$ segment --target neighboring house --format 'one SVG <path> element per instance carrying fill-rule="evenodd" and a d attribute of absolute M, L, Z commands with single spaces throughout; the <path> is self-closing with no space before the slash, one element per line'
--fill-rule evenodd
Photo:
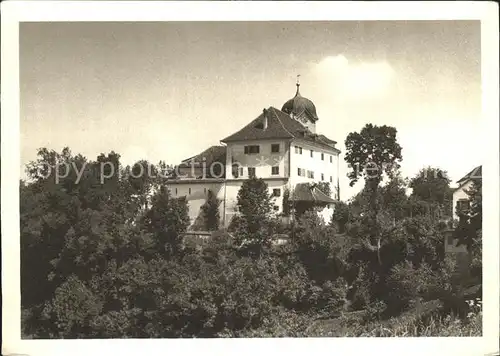
<path fill-rule="evenodd" d="M 221 140 L 222 146 L 213 146 L 201 153 L 185 160 L 177 168 L 177 175 L 175 179 L 169 179 L 166 184 L 173 197 L 186 196 L 189 206 L 189 213 L 192 224 L 199 218 L 201 206 L 205 203 L 208 190 L 212 190 L 221 201 L 220 209 L 222 222 L 226 227 L 237 212 L 237 194 L 243 182 L 252 176 L 263 179 L 268 185 L 269 191 L 275 198 L 275 211 L 281 214 L 283 207 L 283 195 L 287 189 L 292 200 L 309 199 L 322 204 L 324 208 L 320 213 L 325 220 L 330 219 L 333 209 L 333 205 L 339 198 L 339 158 L 340 150 L 335 147 L 336 142 L 321 134 L 316 133 L 316 123 L 318 119 L 315 106 L 310 100 L 301 96 L 298 82 L 295 96 L 284 104 L 281 110 L 271 107 L 264 109 L 260 115 L 240 130 Z M 310 194 L 304 194 L 305 183 L 316 183 L 329 181 L 333 197 L 318 193 L 315 187 Z"/>
<path fill-rule="evenodd" d="M 453 217 L 458 220 L 457 210 L 465 210 L 469 209 L 470 205 L 470 201 L 467 192 L 471 187 L 474 179 L 482 179 L 482 166 L 478 166 L 471 171 L 459 180 L 457 181 L 458 187 L 454 190 L 453 195 Z M 446 235 L 445 248 L 445 253 L 453 253 L 462 254 L 467 252 L 465 245 L 457 245 L 457 240 L 453 238 L 453 230 L 449 230 Z"/>
<path fill-rule="evenodd" d="M 453 213 L 454 219 L 459 219 L 456 213 L 457 209 L 462 210 L 467 210 L 470 206 L 469 195 L 468 197 L 467 191 L 471 188 L 473 180 L 482 178 L 482 166 L 478 166 L 471 171 L 466 175 L 457 181 L 458 187 L 454 190 L 453 195 Z"/>

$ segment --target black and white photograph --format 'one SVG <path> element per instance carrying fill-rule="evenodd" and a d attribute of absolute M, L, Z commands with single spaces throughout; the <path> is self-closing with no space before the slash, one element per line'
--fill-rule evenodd
<path fill-rule="evenodd" d="M 282 2 L 260 6 L 262 19 L 238 17 L 185 16 L 177 21 L 107 19 L 18 21 L 16 95 L 2 86 L 2 284 L 4 323 L 11 317 L 21 344 L 43 340 L 134 339 L 138 345 L 150 339 L 237 339 L 330 340 L 332 346 L 343 339 L 410 338 L 446 337 L 443 341 L 475 339 L 482 349 L 456 349 L 452 354 L 469 355 L 498 351 L 499 324 L 498 257 L 498 115 L 498 97 L 490 89 L 498 86 L 498 67 L 488 76 L 485 72 L 485 27 L 483 18 L 380 19 L 283 17 L 273 15 L 292 3 Z M 498 65 L 498 32 L 491 32 L 497 50 L 491 58 Z M 9 62 L 4 60 L 4 36 L 2 28 L 2 78 Z M 232 13 L 244 11 L 242 2 L 231 2 Z M 16 305 L 10 302 L 9 290 L 19 290 Z M 18 281 L 9 289 L 5 277 L 12 274 Z M 16 255 L 13 269 L 5 258 Z M 8 103 L 17 109 L 4 116 Z M 309 13 L 321 14 L 321 3 Z M 120 8 L 109 2 L 106 9 Z M 211 2 L 199 2 L 207 9 Z"/>

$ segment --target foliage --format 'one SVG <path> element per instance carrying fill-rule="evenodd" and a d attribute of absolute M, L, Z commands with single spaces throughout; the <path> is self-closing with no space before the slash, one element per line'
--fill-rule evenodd
<path fill-rule="evenodd" d="M 220 220 L 220 216 L 219 207 L 221 202 L 215 195 L 212 190 L 208 190 L 206 203 L 201 208 L 203 213 L 205 229 L 208 231 L 215 231 L 219 229 Z"/>
<path fill-rule="evenodd" d="M 341 201 L 336 204 L 335 203 L 335 208 L 333 213 L 332 216 L 331 224 L 336 226 L 338 230 L 339 233 L 344 233 L 346 229 L 346 225 L 349 221 L 350 216 L 349 215 L 349 205 L 344 202 Z"/>
<path fill-rule="evenodd" d="M 481 331 L 481 312 L 477 304 L 467 305 L 468 293 L 457 278 L 455 261 L 444 256 L 442 226 L 428 211 L 436 205 L 446 184 L 413 180 L 414 192 L 409 198 L 406 193 L 407 182 L 393 169 L 386 184 L 368 185 L 350 201 L 337 203 L 331 223 L 326 225 L 313 209 L 306 210 L 290 227 L 277 224 L 273 211 L 273 200 L 264 181 L 254 178 L 245 182 L 238 194 L 239 215 L 232 222 L 230 231 L 214 231 L 211 237 L 188 245 L 182 236 L 189 223 L 186 199 L 174 199 L 159 178 L 138 176 L 139 165 L 157 172 L 167 169 L 163 163 L 154 166 L 143 160 L 131 167 L 121 167 L 119 155 L 113 152 L 90 160 L 67 149 L 59 153 L 41 148 L 37 160 L 28 165 L 30 180 L 20 183 L 21 225 L 21 273 L 23 338 L 115 338 L 353 336 L 479 335 Z M 400 155 L 393 128 L 369 126 L 360 135 L 350 135 L 351 158 L 357 160 L 398 161 Z M 457 231 L 468 239 L 475 266 L 480 269 L 481 223 L 482 215 L 480 185 L 478 181 L 470 191 L 471 209 L 465 214 Z M 207 228 L 217 230 L 219 202 L 211 192 L 203 210 Z M 289 234 L 289 243 L 273 246 L 273 236 L 279 234 Z M 425 195 L 425 186 L 430 186 L 433 194 Z"/>
<path fill-rule="evenodd" d="M 471 251 L 475 241 L 481 235 L 482 225 L 482 181 L 479 179 L 474 179 L 470 189 L 466 190 L 470 202 L 469 209 L 465 210 L 457 210 L 457 214 L 459 217 L 459 223 L 456 230 L 459 243 L 466 245 L 468 250 Z"/>
<path fill-rule="evenodd" d="M 318 182 L 316 185 L 317 188 L 322 192 L 329 197 L 331 197 L 331 187 L 329 182 Z"/>
<path fill-rule="evenodd" d="M 236 221 L 236 234 L 237 243 L 245 245 L 250 252 L 260 255 L 263 249 L 271 245 L 272 229 L 276 223 L 273 209 L 274 203 L 273 197 L 269 193 L 268 185 L 260 178 L 253 177 L 243 182 L 237 196 L 237 206 L 241 217 Z"/>
<path fill-rule="evenodd" d="M 396 177 L 399 167 L 399 163 L 402 159 L 401 153 L 402 149 L 396 139 L 397 131 L 394 127 L 384 126 L 376 126 L 368 123 L 359 133 L 355 132 L 350 133 L 345 140 L 346 150 L 345 160 L 351 169 L 348 173 L 351 187 L 357 182 L 360 177 L 363 177 L 365 181 L 365 186 L 362 193 L 366 198 L 368 202 L 364 211 L 365 220 L 370 227 L 366 232 L 368 232 L 365 242 L 366 246 L 371 250 L 377 253 L 378 263 L 382 264 L 380 253 L 381 244 L 383 232 L 383 224 L 381 224 L 380 205 L 380 198 L 379 185 L 382 181 L 384 173 L 390 178 Z"/>
<path fill-rule="evenodd" d="M 466 246 L 471 258 L 471 273 L 473 277 L 480 278 L 482 277 L 482 179 L 473 179 L 470 189 L 466 190 L 470 202 L 469 209 L 462 211 L 457 209 L 457 214 L 459 217 L 459 221 L 454 237 L 457 238 L 458 244 Z"/>
<path fill-rule="evenodd" d="M 282 210 L 283 216 L 289 216 L 290 214 L 291 207 L 290 196 L 290 191 L 287 187 L 286 189 L 285 187 L 282 200 Z"/>
<path fill-rule="evenodd" d="M 396 139 L 397 131 L 395 128 L 387 126 L 379 126 L 368 124 L 358 133 L 353 132 L 348 135 L 345 141 L 346 151 L 345 160 L 350 166 L 351 170 L 348 174 L 351 186 L 355 184 L 362 175 L 366 181 L 375 181 L 377 186 L 382 179 L 383 173 L 386 173 L 390 178 L 399 167 L 398 163 L 402 160 L 401 152 L 402 150 Z"/>
<path fill-rule="evenodd" d="M 144 215 L 143 223 L 146 231 L 154 235 L 155 239 L 156 250 L 169 256 L 176 256 L 180 251 L 182 244 L 182 237 L 181 233 L 185 231 L 189 225 L 189 221 L 188 210 L 185 198 L 172 198 L 168 190 L 162 186 L 157 194 L 153 196 L 150 210 Z"/>
<path fill-rule="evenodd" d="M 449 185 L 451 180 L 447 177 L 447 172 L 437 168 L 431 167 L 427 167 L 420 170 L 418 174 L 413 178 L 410 181 L 409 187 L 412 188 L 412 193 L 411 197 L 417 202 L 424 203 L 423 205 L 426 212 L 431 213 L 440 218 L 443 217 L 451 217 L 453 208 L 452 205 L 453 200 L 452 195 L 453 195 L 452 190 Z"/>
<path fill-rule="evenodd" d="M 450 180 L 447 176 L 448 173 L 438 168 L 427 167 L 420 170 L 418 174 L 410 180 L 410 188 L 412 188 L 412 195 L 423 201 L 432 202 L 443 204 L 447 198 L 449 199 L 450 192 L 449 187 Z"/>

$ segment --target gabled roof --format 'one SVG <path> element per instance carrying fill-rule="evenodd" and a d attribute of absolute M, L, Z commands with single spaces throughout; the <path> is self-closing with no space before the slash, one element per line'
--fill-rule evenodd
<path fill-rule="evenodd" d="M 180 167 L 187 167 L 185 166 L 191 167 L 191 161 L 195 167 L 200 166 L 204 163 L 208 168 L 212 163 L 216 162 L 220 162 L 224 164 L 226 163 L 226 147 L 217 145 L 218 146 L 212 146 L 195 156 L 185 159 L 181 162 Z"/>
<path fill-rule="evenodd" d="M 298 183 L 295 187 L 294 191 L 290 198 L 291 201 L 309 201 L 321 203 L 336 203 L 336 201 L 322 192 L 317 186 L 312 186 L 307 183 Z"/>
<path fill-rule="evenodd" d="M 482 165 L 477 167 L 476 167 L 471 171 L 459 180 L 458 179 L 457 184 L 461 185 L 470 179 L 481 179 L 482 177 Z"/>
<path fill-rule="evenodd" d="M 292 138 L 295 136 L 291 133 L 299 130 L 304 129 L 303 125 L 292 119 L 287 115 L 283 113 L 283 115 L 278 114 L 279 110 L 272 107 L 267 108 L 254 120 L 240 130 L 220 141 L 227 142 L 264 139 L 281 138 Z M 267 116 L 267 128 L 263 128 L 262 124 Z"/>
<path fill-rule="evenodd" d="M 253 140 L 268 139 L 300 139 L 326 146 L 331 149 L 338 150 L 334 147 L 336 142 L 323 135 L 318 135 L 313 133 L 298 121 L 292 118 L 284 112 L 273 107 L 263 110 L 262 114 L 240 130 L 220 141 L 225 143 L 229 142 Z M 267 116 L 267 128 L 264 123 Z"/>

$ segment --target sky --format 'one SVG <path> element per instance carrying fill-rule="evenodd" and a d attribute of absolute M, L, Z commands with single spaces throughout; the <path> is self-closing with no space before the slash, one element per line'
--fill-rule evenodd
<path fill-rule="evenodd" d="M 36 158 L 37 149 L 43 147 L 60 151 L 64 146 L 93 160 L 100 153 L 118 152 L 125 163 L 132 164 L 139 159 L 174 164 L 200 152 L 236 131 L 261 114 L 263 108 L 273 106 L 279 109 L 295 94 L 296 75 L 300 74 L 301 94 L 314 102 L 319 118 L 316 131 L 338 142 L 337 147 L 345 153 L 344 141 L 348 133 L 361 130 L 366 123 L 395 126 L 403 157 L 401 169 L 403 176 L 412 177 L 424 166 L 433 166 L 446 170 L 454 182 L 481 163 L 481 80 L 480 21 L 334 21 L 329 22 L 210 22 L 20 23 L 21 161 L 23 165 Z M 340 177 L 341 198 L 346 200 L 362 188 L 362 181 L 350 188 L 346 175 L 348 168 L 341 153 Z"/>

